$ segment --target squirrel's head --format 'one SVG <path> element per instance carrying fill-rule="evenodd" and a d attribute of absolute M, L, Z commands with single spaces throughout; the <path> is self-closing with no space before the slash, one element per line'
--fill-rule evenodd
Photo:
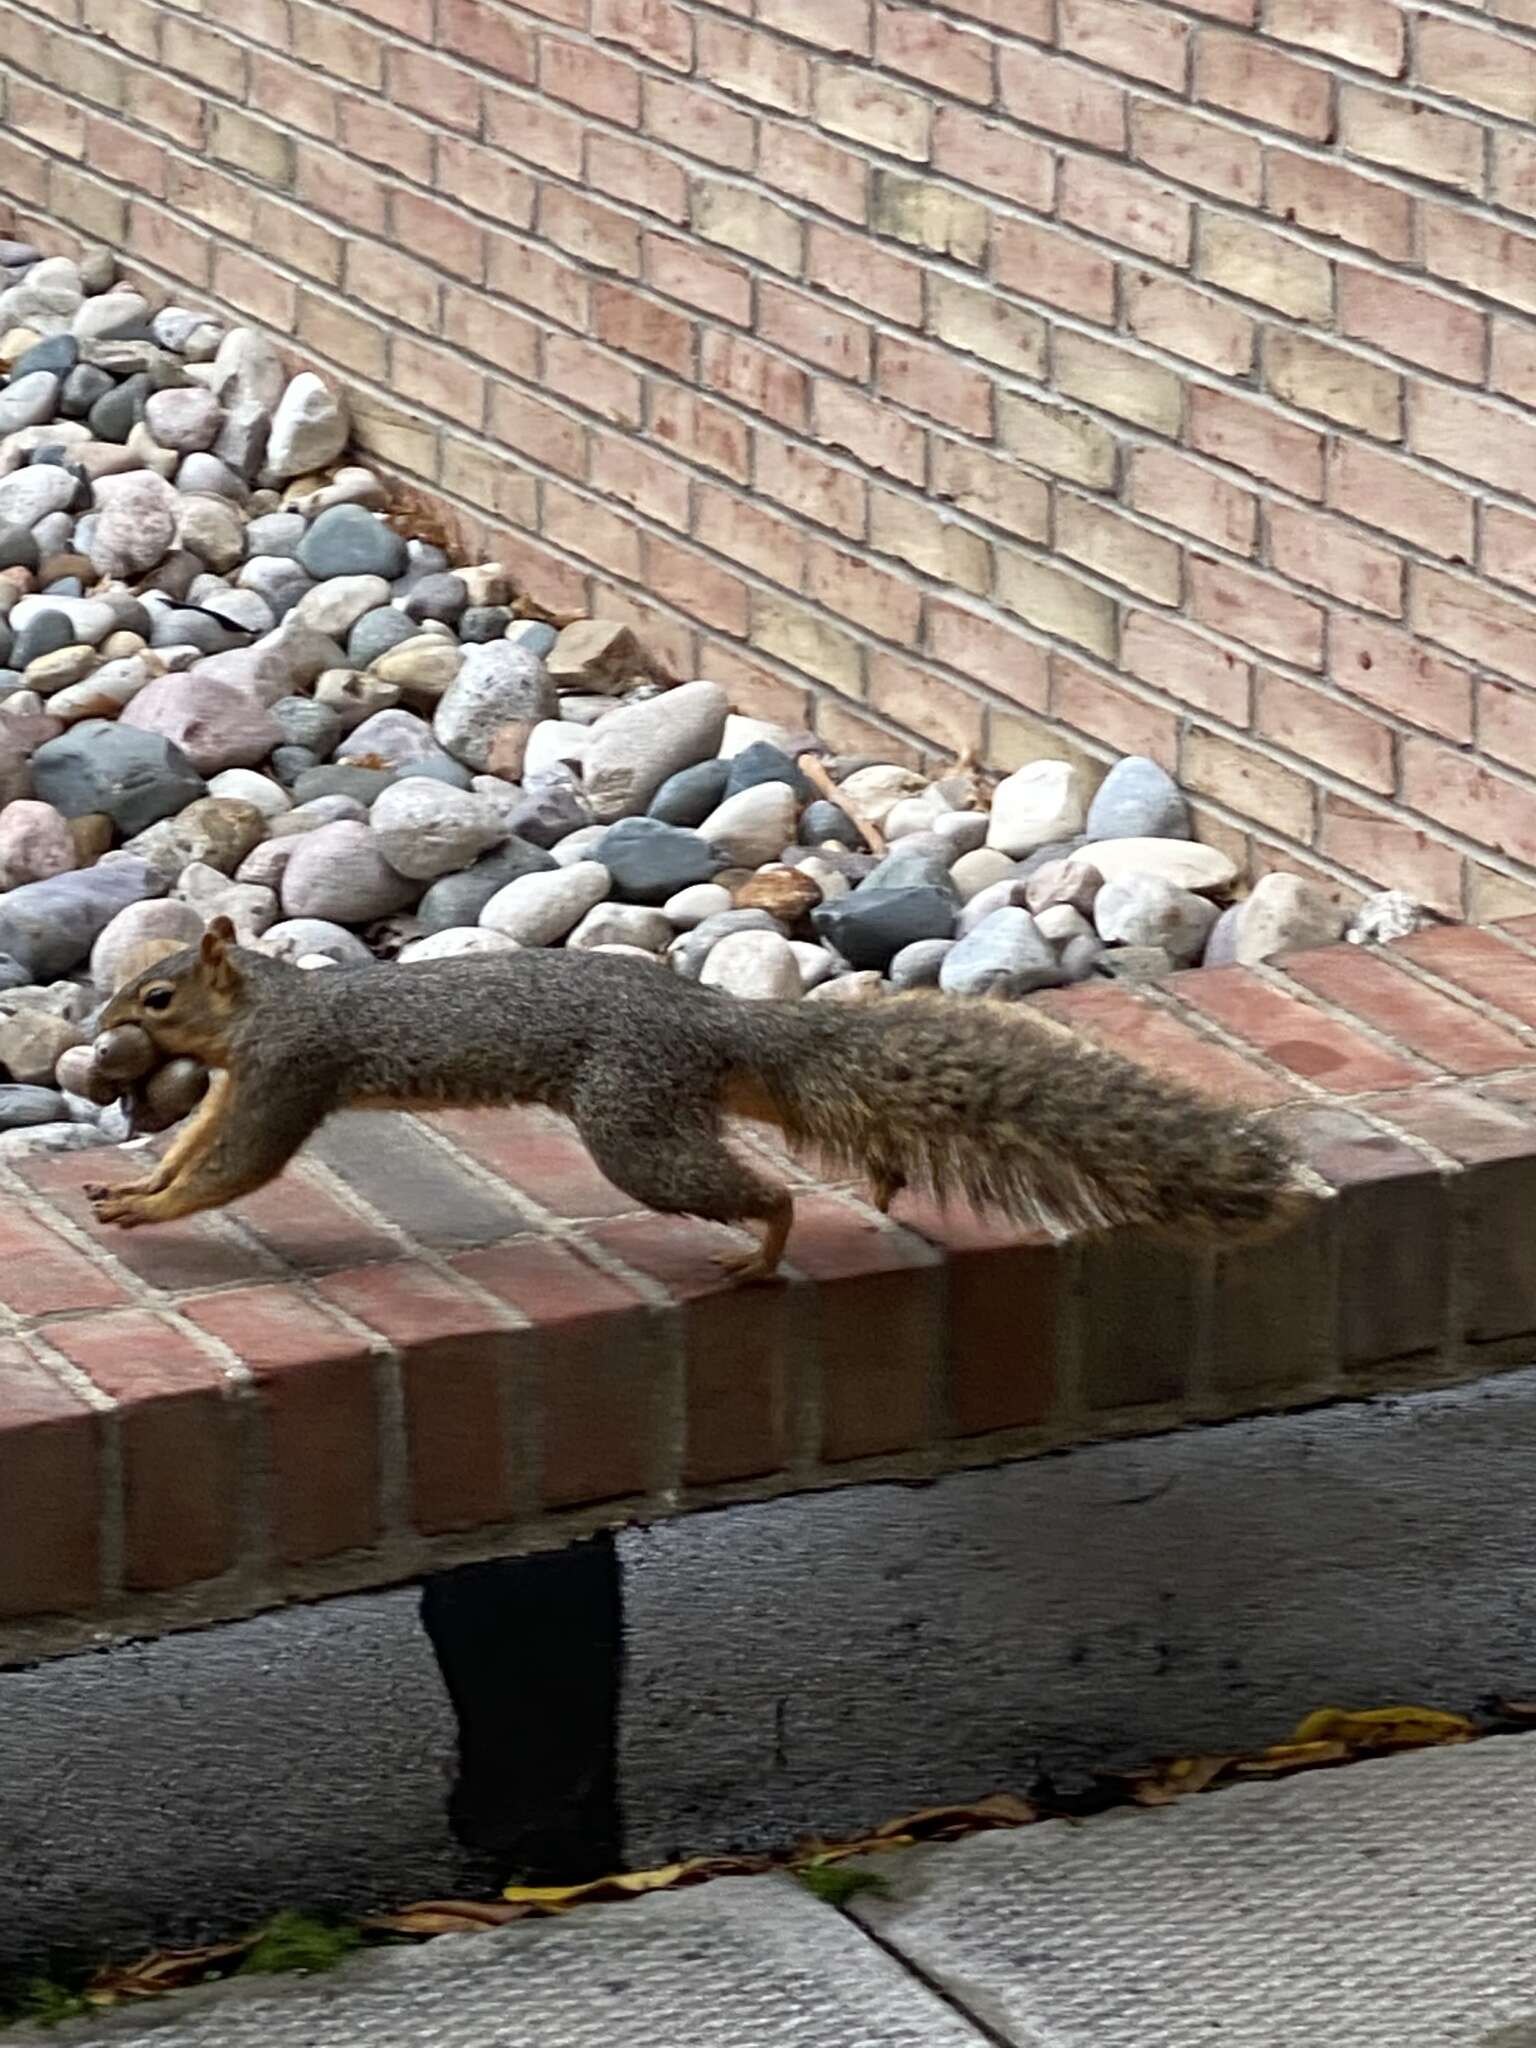
<path fill-rule="evenodd" d="M 229 1027 L 245 981 L 235 948 L 235 930 L 229 918 L 220 915 L 212 920 L 198 945 L 152 964 L 111 997 L 100 1016 L 98 1032 L 131 1023 L 143 1029 L 157 1048 L 167 1056 L 190 1055 L 217 1066 L 228 1042 Z"/>

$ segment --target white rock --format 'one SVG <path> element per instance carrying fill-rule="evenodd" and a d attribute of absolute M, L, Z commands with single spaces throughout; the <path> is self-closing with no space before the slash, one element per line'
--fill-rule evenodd
<path fill-rule="evenodd" d="M 472 927 L 452 927 L 406 943 L 397 957 L 401 963 L 457 958 L 471 955 L 515 952 L 522 949 L 516 941 L 499 932 L 476 926 Z"/>
<path fill-rule="evenodd" d="M 475 644 L 462 650 L 448 642 L 456 667 L 433 713 L 433 730 L 441 747 L 472 769 L 513 776 L 522 773 L 522 756 L 528 733 L 556 709 L 556 693 L 539 658 L 506 641 Z M 378 672 L 402 680 L 393 666 L 406 649 L 395 648 L 378 665 Z"/>
<path fill-rule="evenodd" d="M 294 918 L 271 925 L 254 948 L 272 957 L 298 964 L 322 957 L 337 965 L 352 966 L 369 964 L 373 957 L 361 939 L 334 921 L 312 918 Z"/>
<path fill-rule="evenodd" d="M 239 943 L 249 944 L 264 934 L 278 919 L 278 895 L 273 888 L 236 882 L 204 863 L 193 863 L 182 871 L 175 888 L 174 896 L 191 905 L 206 922 L 218 916 L 227 916 L 234 925 Z"/>
<path fill-rule="evenodd" d="M 1075 939 L 1095 937 L 1094 927 L 1082 912 L 1068 903 L 1052 904 L 1035 914 L 1037 927 L 1052 944 L 1060 947 Z"/>
<path fill-rule="evenodd" d="M 68 471 L 55 464 L 28 465 L 0 481 L 0 525 L 15 525 L 33 528 L 45 518 L 66 508 L 75 496 L 77 481 Z"/>
<path fill-rule="evenodd" d="M 209 796 L 232 798 L 253 804 L 269 818 L 278 816 L 292 808 L 292 798 L 280 785 L 269 777 L 246 768 L 231 768 L 218 773 L 208 781 Z"/>
<path fill-rule="evenodd" d="M 16 632 L 25 627 L 35 618 L 50 613 L 62 614 L 68 619 L 76 642 L 97 647 L 115 628 L 118 615 L 114 606 L 101 599 L 58 597 L 25 596 L 18 600 L 8 615 L 10 625 Z"/>
<path fill-rule="evenodd" d="M 225 403 L 235 400 L 246 401 L 273 411 L 284 393 L 286 376 L 281 357 L 273 342 L 255 328 L 239 327 L 230 330 L 220 345 L 212 365 L 209 386 Z"/>
<path fill-rule="evenodd" d="M 957 858 L 984 847 L 990 821 L 987 813 L 975 810 L 947 810 L 935 816 L 929 829 L 953 846 Z"/>
<path fill-rule="evenodd" d="M 995 849 L 982 847 L 959 856 L 951 870 L 951 879 L 962 903 L 968 903 L 985 889 L 1016 878 L 1018 864 L 1009 856 Z"/>
<path fill-rule="evenodd" d="M 173 545 L 181 500 L 166 480 L 147 468 L 100 478 L 93 487 L 96 510 L 88 554 L 100 576 L 132 578 L 156 567 Z"/>
<path fill-rule="evenodd" d="M 941 795 L 931 788 L 922 795 L 902 799 L 892 806 L 886 817 L 882 828 L 885 838 L 890 842 L 933 829 L 937 820 L 947 813 L 949 807 Z"/>
<path fill-rule="evenodd" d="M 1345 934 L 1350 943 L 1360 944 L 1388 942 L 1406 937 L 1419 930 L 1429 928 L 1436 920 L 1405 891 L 1387 890 L 1369 896 L 1360 903 Z"/>
<path fill-rule="evenodd" d="M 726 934 L 711 948 L 699 978 L 702 985 L 716 987 L 741 998 L 793 1000 L 804 992 L 800 965 L 789 941 L 773 931 L 746 930 Z"/>
<path fill-rule="evenodd" d="M 794 842 L 799 809 L 794 790 L 783 781 L 754 784 L 723 801 L 698 827 L 699 836 L 740 866 L 752 868 L 777 860 L 784 848 Z"/>
<path fill-rule="evenodd" d="M 1099 936 L 1108 943 L 1132 946 L 1161 947 L 1176 966 L 1189 966 L 1199 959 L 1219 912 L 1209 900 L 1152 875 L 1130 874 L 1105 883 L 1094 901 L 1094 920 Z"/>
<path fill-rule="evenodd" d="M 390 587 L 383 577 L 368 575 L 350 575 L 331 578 L 314 586 L 300 598 L 289 615 L 299 623 L 334 638 L 343 638 L 366 612 L 388 605 L 390 598 Z"/>
<path fill-rule="evenodd" d="M 781 747 L 786 735 L 783 729 L 767 721 L 741 714 L 732 713 L 727 716 L 716 753 L 719 758 L 733 758 L 749 746 L 766 743 Z"/>
<path fill-rule="evenodd" d="M 1097 869 L 1107 883 L 1130 874 L 1154 875 L 1178 887 L 1201 893 L 1229 888 L 1238 875 L 1235 862 L 1216 849 L 1196 842 L 1173 839 L 1127 838 L 1092 842 L 1076 850 L 1074 857 Z"/>
<path fill-rule="evenodd" d="M 396 872 L 425 882 L 464 869 L 507 836 L 490 805 L 472 793 L 426 777 L 413 776 L 387 786 L 370 807 L 370 824 L 385 858 Z"/>
<path fill-rule="evenodd" d="M 697 680 L 666 691 L 655 698 L 617 708 L 593 728 L 583 770 L 585 793 L 598 821 L 605 824 L 643 810 L 669 775 L 715 756 L 728 713 L 728 695 L 718 684 Z"/>
<path fill-rule="evenodd" d="M 925 778 L 915 772 L 891 764 L 875 764 L 855 771 L 841 782 L 840 790 L 863 816 L 879 828 L 897 803 L 922 794 L 928 786 Z"/>
<path fill-rule="evenodd" d="M 335 461 L 345 447 L 349 430 L 348 414 L 343 400 L 315 374 L 304 371 L 292 379 L 278 404 L 272 420 L 265 463 L 267 475 L 279 481 L 316 471 Z"/>
<path fill-rule="evenodd" d="M 653 954 L 664 951 L 674 936 L 674 928 L 663 911 L 639 906 L 605 901 L 594 906 L 570 933 L 565 944 L 573 950 L 597 951 L 617 946 Z"/>
<path fill-rule="evenodd" d="M 673 928 L 680 931 L 693 929 L 707 918 L 729 910 L 733 906 L 730 890 L 713 883 L 701 883 L 684 888 L 667 900 L 663 907 L 663 913 Z"/>
<path fill-rule="evenodd" d="M 608 870 L 598 862 L 587 861 L 520 877 L 496 893 L 482 909 L 479 924 L 530 946 L 553 945 L 565 938 L 587 912 L 608 896 L 612 884 Z"/>
<path fill-rule="evenodd" d="M 802 991 L 808 993 L 830 979 L 836 971 L 836 960 L 824 947 L 807 941 L 790 940 L 790 948 L 799 969 Z"/>
<path fill-rule="evenodd" d="M 245 543 L 245 528 L 240 509 L 226 498 L 210 493 L 178 494 L 175 540 L 176 548 L 195 555 L 212 570 L 220 573 L 232 569 L 241 561 Z"/>
<path fill-rule="evenodd" d="M 1080 765 L 1043 759 L 1027 765 L 1003 780 L 995 790 L 986 845 L 1018 858 L 1052 842 L 1070 839 L 1082 830 L 1089 797 L 1087 778 Z"/>
<path fill-rule="evenodd" d="M 550 851 L 559 866 L 568 866 L 593 859 L 597 849 L 609 828 L 604 825 L 593 825 L 578 828 L 561 839 Z"/>
<path fill-rule="evenodd" d="M 1235 958 L 1238 964 L 1251 966 L 1282 952 L 1333 944 L 1343 936 L 1348 916 L 1340 892 L 1300 876 L 1276 871 L 1259 879 L 1240 911 L 1236 929 Z"/>
<path fill-rule="evenodd" d="M 797 859 L 794 863 L 795 867 L 815 881 L 821 889 L 823 902 L 834 901 L 850 893 L 852 885 L 848 877 L 819 855 L 812 853 Z"/>
<path fill-rule="evenodd" d="M 557 719 L 544 719 L 535 724 L 528 737 L 522 769 L 524 775 L 534 775 L 563 764 L 579 771 L 590 742 L 590 729 L 582 725 Z"/>

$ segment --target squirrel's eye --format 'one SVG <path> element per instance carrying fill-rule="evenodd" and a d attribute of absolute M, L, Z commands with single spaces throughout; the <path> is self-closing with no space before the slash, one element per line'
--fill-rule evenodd
<path fill-rule="evenodd" d="M 144 1008 L 153 1011 L 166 1011 L 174 1000 L 175 990 L 169 986 L 157 986 L 145 992 L 141 999 Z"/>

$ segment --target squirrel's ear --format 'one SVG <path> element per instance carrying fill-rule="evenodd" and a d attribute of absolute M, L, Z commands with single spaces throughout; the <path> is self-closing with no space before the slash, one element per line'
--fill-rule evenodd
<path fill-rule="evenodd" d="M 235 930 L 229 918 L 221 915 L 213 919 L 206 930 L 200 943 L 200 958 L 208 979 L 215 988 L 232 989 L 238 981 L 237 972 L 226 951 L 235 941 Z"/>

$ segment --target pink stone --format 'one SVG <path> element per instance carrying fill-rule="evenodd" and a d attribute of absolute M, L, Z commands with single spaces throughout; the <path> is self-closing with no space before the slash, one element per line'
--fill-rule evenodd
<path fill-rule="evenodd" d="M 77 849 L 68 822 L 54 806 L 28 798 L 8 803 L 0 813 L 0 889 L 7 890 L 74 870 L 78 863 Z"/>
<path fill-rule="evenodd" d="M 251 767 L 264 760 L 283 739 L 282 730 L 253 692 L 208 676 L 198 668 L 157 679 L 135 695 L 122 714 L 120 722 L 158 733 L 179 747 L 205 777 L 233 767 Z"/>

